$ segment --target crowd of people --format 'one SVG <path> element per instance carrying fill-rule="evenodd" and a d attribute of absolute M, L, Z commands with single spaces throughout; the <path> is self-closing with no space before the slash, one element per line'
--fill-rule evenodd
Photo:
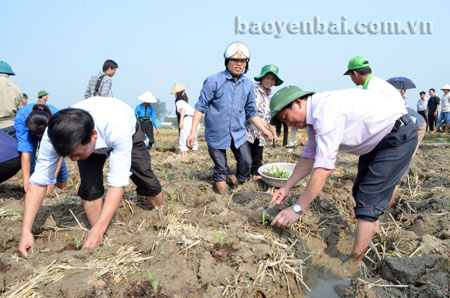
<path fill-rule="evenodd" d="M 197 102 L 193 108 L 189 103 L 185 85 L 176 82 L 169 93 L 174 94 L 179 132 L 179 148 L 182 155 L 198 150 L 198 125 L 204 116 L 205 136 L 208 152 L 214 165 L 213 172 L 214 188 L 220 194 L 226 194 L 230 171 L 226 153 L 230 148 L 237 162 L 235 185 L 261 178 L 258 169 L 263 163 L 264 146 L 277 142 L 282 126 L 284 130 L 283 145 L 289 148 L 287 156 L 291 156 L 298 129 L 306 129 L 307 139 L 303 133 L 302 142 L 306 147 L 293 173 L 284 186 L 275 192 L 269 204 L 285 204 L 291 189 L 298 181 L 311 174 L 311 178 L 303 192 L 293 205 L 281 211 L 273 220 L 272 225 L 289 227 L 300 219 L 302 214 L 321 191 L 335 165 L 337 152 L 341 151 L 359 155 L 358 170 L 352 193 L 356 202 L 355 213 L 357 224 L 352 256 L 359 256 L 364 252 L 379 226 L 379 218 L 393 202 L 398 185 L 408 169 L 411 160 L 427 128 L 436 134 L 444 120 L 447 134 L 450 124 L 450 85 L 443 86 L 444 95 L 440 101 L 433 88 L 429 90 L 429 100 L 422 91 L 416 110 L 405 107 L 408 99 L 405 90 L 397 91 L 391 84 L 373 75 L 369 62 L 365 57 L 357 56 L 351 59 L 345 72 L 357 86 L 362 86 L 362 90 L 350 89 L 318 93 L 303 90 L 297 86 L 285 86 L 272 95 L 272 88 L 283 84 L 278 67 L 272 64 L 264 65 L 253 83 L 246 75 L 249 67 L 250 53 L 245 43 L 235 42 L 227 46 L 224 53 L 225 69 L 205 79 Z M 148 150 L 154 143 L 154 128 L 159 135 L 158 123 L 153 105 L 157 100 L 149 90 L 137 98 L 141 103 L 134 110 L 120 100 L 113 97 L 111 92 L 112 80 L 119 66 L 112 60 L 106 60 L 101 71 L 90 78 L 83 100 L 68 108 L 60 110 L 48 103 L 49 92 L 39 90 L 37 103 L 24 102 L 28 99 L 9 77 L 15 74 L 6 62 L 0 61 L 0 94 L 2 99 L 0 113 L 0 182 L 7 180 L 21 169 L 25 198 L 25 206 L 19 250 L 24 257 L 28 257 L 28 250 L 35 244 L 31 228 L 44 197 L 52 191 L 54 185 L 60 188 L 66 187 L 68 176 L 65 157 L 77 162 L 81 182 L 77 192 L 91 227 L 82 247 L 92 247 L 102 244 L 104 234 L 121 200 L 130 178 L 136 186 L 136 193 L 145 198 L 152 207 L 164 205 L 161 185 L 151 167 L 151 155 Z M 109 159 L 108 188 L 104 197 L 103 170 L 106 160 Z M 292 129 L 288 142 L 288 127 Z M 148 146 L 144 141 L 147 136 Z"/>

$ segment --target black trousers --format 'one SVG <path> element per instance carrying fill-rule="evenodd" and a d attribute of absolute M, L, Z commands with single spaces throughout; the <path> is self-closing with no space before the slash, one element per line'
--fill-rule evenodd
<path fill-rule="evenodd" d="M 0 163 L 0 183 L 1 183 L 7 180 L 15 175 L 21 168 L 21 158 L 20 156 L 7 161 L 5 161 Z"/>
<path fill-rule="evenodd" d="M 249 146 L 251 151 L 252 161 L 251 171 L 251 175 L 259 175 L 258 170 L 259 167 L 262 166 L 263 154 L 264 146 L 259 146 L 259 139 L 255 139 L 254 143 L 253 144 L 249 142 L 248 143 Z"/>
<path fill-rule="evenodd" d="M 276 133 L 278 137 L 280 136 L 281 132 L 281 126 L 283 126 L 283 146 L 287 146 L 288 140 L 288 127 L 286 123 L 282 123 L 278 121 L 276 125 Z"/>
<path fill-rule="evenodd" d="M 428 116 L 428 126 L 430 131 L 434 131 L 435 126 L 437 123 L 437 116 L 434 115 L 435 110 L 434 112 L 433 110 L 433 112 L 429 111 Z"/>
<path fill-rule="evenodd" d="M 149 147 L 150 149 L 155 142 L 154 139 L 154 134 L 153 125 L 151 121 L 149 122 L 144 122 L 140 121 L 140 124 L 141 130 L 149 139 L 148 149 Z"/>

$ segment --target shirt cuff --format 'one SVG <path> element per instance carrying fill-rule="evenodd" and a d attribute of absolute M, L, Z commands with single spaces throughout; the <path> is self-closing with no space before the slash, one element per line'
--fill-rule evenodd
<path fill-rule="evenodd" d="M 53 174 L 53 177 L 49 179 L 49 178 L 43 175 L 42 175 L 37 171 L 35 171 L 31 176 L 29 182 L 36 185 L 43 186 L 52 185 L 56 183 L 56 178 Z"/>
<path fill-rule="evenodd" d="M 314 169 L 319 168 L 324 168 L 330 170 L 334 169 L 335 161 L 336 163 L 336 158 L 331 159 L 327 159 L 319 156 L 317 158 L 316 156 L 313 166 Z"/>

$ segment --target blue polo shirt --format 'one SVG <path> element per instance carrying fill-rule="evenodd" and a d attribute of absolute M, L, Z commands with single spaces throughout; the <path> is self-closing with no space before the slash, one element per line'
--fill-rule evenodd
<path fill-rule="evenodd" d="M 217 149 L 230 149 L 232 139 L 237 149 L 246 142 L 246 133 L 245 122 L 250 119 L 258 115 L 255 99 L 253 82 L 242 74 L 236 82 L 228 70 L 226 70 L 208 77 L 204 82 L 199 99 L 195 106 L 195 109 L 205 114 L 205 138 L 208 146 Z"/>

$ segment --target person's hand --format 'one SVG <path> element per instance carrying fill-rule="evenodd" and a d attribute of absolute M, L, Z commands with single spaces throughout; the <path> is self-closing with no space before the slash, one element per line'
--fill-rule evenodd
<path fill-rule="evenodd" d="M 292 156 L 292 152 L 288 152 L 284 155 L 288 158 L 291 158 Z"/>
<path fill-rule="evenodd" d="M 288 228 L 292 226 L 295 222 L 299 220 L 300 216 L 300 215 L 295 212 L 294 211 L 292 207 L 288 207 L 280 212 L 278 214 L 274 219 L 271 224 L 273 226 L 282 227 L 286 227 Z"/>
<path fill-rule="evenodd" d="M 19 243 L 19 251 L 21 255 L 25 258 L 26 258 L 29 256 L 28 249 L 32 248 L 34 246 L 34 242 L 35 243 L 33 234 L 29 231 L 27 232 L 22 232 L 21 237 Z"/>
<path fill-rule="evenodd" d="M 186 142 L 186 146 L 189 148 L 193 148 L 194 143 L 195 139 L 195 135 L 191 133 L 187 139 Z"/>
<path fill-rule="evenodd" d="M 263 137 L 267 140 L 271 141 L 273 139 L 273 135 L 272 134 L 268 129 L 264 128 L 263 129 L 262 131 L 261 129 L 261 133 Z"/>
<path fill-rule="evenodd" d="M 50 195 L 54 189 L 54 186 L 56 185 L 52 184 L 50 185 L 48 185 L 47 188 L 46 192 L 46 196 Z"/>
<path fill-rule="evenodd" d="M 156 133 L 159 137 L 160 131 L 157 127 L 156 132 Z"/>
<path fill-rule="evenodd" d="M 290 192 L 283 187 L 282 187 L 275 192 L 269 204 L 269 205 L 275 203 L 278 205 L 280 205 L 287 201 L 289 193 Z"/>
<path fill-rule="evenodd" d="M 278 141 L 278 137 L 276 133 L 277 132 L 272 132 L 272 138 L 276 143 Z"/>
<path fill-rule="evenodd" d="M 95 226 L 91 228 L 83 245 L 82 248 L 88 248 L 101 245 L 103 241 L 103 234 L 102 232 L 98 230 L 98 228 L 94 225 Z"/>
<path fill-rule="evenodd" d="M 182 121 L 181 123 L 180 121 L 179 125 L 179 129 L 182 130 L 184 126 Z"/>
<path fill-rule="evenodd" d="M 436 110 L 434 113 L 434 116 L 437 116 L 438 114 L 438 112 Z"/>

